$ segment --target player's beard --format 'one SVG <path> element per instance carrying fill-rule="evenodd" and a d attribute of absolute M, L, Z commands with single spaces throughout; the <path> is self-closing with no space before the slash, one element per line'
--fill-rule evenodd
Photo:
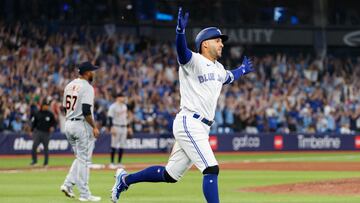
<path fill-rule="evenodd" d="M 221 47 L 213 46 L 212 45 L 210 52 L 210 53 L 215 60 L 219 59 L 222 55 L 222 49 Z"/>
<path fill-rule="evenodd" d="M 93 75 L 91 74 L 88 79 L 89 83 L 92 83 L 94 79 Z"/>
<path fill-rule="evenodd" d="M 209 53 L 210 57 L 215 60 L 219 59 L 218 58 L 218 50 L 217 52 L 216 48 L 211 48 L 213 49 L 210 49 L 208 53 Z"/>
<path fill-rule="evenodd" d="M 218 59 L 222 56 L 222 50 L 220 49 L 214 49 L 214 51 L 213 55 L 216 61 Z"/>
<path fill-rule="evenodd" d="M 221 48 L 217 50 L 217 58 L 220 58 L 222 55 L 222 49 Z"/>

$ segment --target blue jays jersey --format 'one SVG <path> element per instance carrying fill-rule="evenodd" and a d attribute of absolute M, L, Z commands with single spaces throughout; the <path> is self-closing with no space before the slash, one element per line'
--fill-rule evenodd
<path fill-rule="evenodd" d="M 191 58 L 189 62 L 185 64 L 180 64 L 179 72 L 180 90 L 181 97 L 180 108 L 182 109 L 184 108 L 191 111 L 198 113 L 208 119 L 213 120 L 215 114 L 215 110 L 217 105 L 217 101 L 221 91 L 223 84 L 229 76 L 229 72 L 225 70 L 223 65 L 217 61 L 213 62 L 205 57 L 198 53 L 193 52 Z"/>

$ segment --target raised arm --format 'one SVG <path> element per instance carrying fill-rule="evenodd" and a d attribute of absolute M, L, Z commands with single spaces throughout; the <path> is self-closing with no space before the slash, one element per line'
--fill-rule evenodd
<path fill-rule="evenodd" d="M 192 52 L 187 47 L 185 32 L 185 30 L 187 23 L 189 15 L 188 11 L 183 17 L 182 14 L 182 9 L 180 6 L 178 14 L 178 19 L 176 31 L 176 48 L 178 56 L 178 60 L 180 64 L 185 64 L 190 61 L 190 60 L 192 56 Z"/>
<path fill-rule="evenodd" d="M 227 70 L 227 74 L 226 79 L 224 84 L 229 84 L 236 80 L 237 80 L 242 76 L 254 71 L 252 63 L 250 59 L 249 59 L 245 56 L 241 66 L 240 66 L 233 70 Z"/>

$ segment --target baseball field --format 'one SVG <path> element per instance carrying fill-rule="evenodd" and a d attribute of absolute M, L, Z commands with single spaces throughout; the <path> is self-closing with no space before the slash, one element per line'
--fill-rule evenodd
<path fill-rule="evenodd" d="M 219 180 L 220 199 L 222 203 L 275 203 L 279 202 L 288 203 L 311 203 L 315 202 L 348 203 L 360 203 L 360 153 L 356 152 L 295 152 L 283 153 L 216 153 L 221 168 Z M 80 202 L 76 199 L 69 199 L 58 190 L 74 157 L 70 156 L 50 155 L 50 164 L 48 168 L 28 166 L 31 157 L 23 155 L 19 156 L 0 156 L 0 203 L 19 203 Z M 153 184 L 147 183 L 132 185 L 129 191 L 122 194 L 119 202 L 130 203 L 144 203 L 172 202 L 183 203 L 187 202 L 196 203 L 204 202 L 202 191 L 202 175 L 195 169 L 191 169 L 180 182 L 173 184 L 157 183 Z M 90 187 L 94 195 L 102 196 L 102 202 L 109 202 L 110 190 L 113 184 L 113 178 L 114 170 L 105 168 L 91 170 Z M 132 172 L 152 164 L 164 164 L 167 160 L 168 154 L 150 154 L 148 155 L 125 155 L 124 162 L 128 171 Z M 93 163 L 108 165 L 108 155 L 94 155 Z M 40 155 L 39 163 L 43 162 Z"/>

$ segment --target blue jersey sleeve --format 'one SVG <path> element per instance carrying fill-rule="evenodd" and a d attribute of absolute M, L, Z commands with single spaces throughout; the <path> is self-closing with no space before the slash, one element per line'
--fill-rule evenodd
<path fill-rule="evenodd" d="M 252 63 L 250 59 L 245 56 L 244 57 L 244 61 L 243 59 L 242 65 L 231 71 L 227 73 L 230 74 L 231 78 L 229 77 L 227 77 L 225 83 L 223 84 L 228 84 L 234 82 L 232 81 L 237 80 L 242 76 L 254 71 Z"/>
<path fill-rule="evenodd" d="M 192 52 L 187 48 L 186 38 L 184 33 L 177 33 L 176 36 L 176 48 L 178 56 L 178 60 L 180 64 L 185 64 L 189 62 L 192 56 Z"/>
<path fill-rule="evenodd" d="M 234 79 L 234 80 L 238 80 L 243 74 L 244 76 L 244 72 L 246 72 L 241 68 L 239 66 L 239 68 L 232 70 L 231 71 L 232 75 L 233 73 Z"/>

